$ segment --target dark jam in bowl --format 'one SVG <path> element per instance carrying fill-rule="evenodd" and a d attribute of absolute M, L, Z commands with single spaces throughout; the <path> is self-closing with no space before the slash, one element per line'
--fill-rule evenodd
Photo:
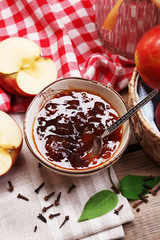
<path fill-rule="evenodd" d="M 65 169 L 81 169 L 92 168 L 109 160 L 115 152 L 119 146 L 122 138 L 122 129 L 121 127 L 104 139 L 104 146 L 101 153 L 94 158 L 90 156 L 90 153 L 95 135 L 101 135 L 107 127 L 111 125 L 119 116 L 118 114 L 112 106 L 99 96 L 89 92 L 78 90 L 64 90 L 46 102 L 39 112 L 35 120 L 33 130 L 33 136 L 37 149 L 44 158 L 51 163 Z"/>

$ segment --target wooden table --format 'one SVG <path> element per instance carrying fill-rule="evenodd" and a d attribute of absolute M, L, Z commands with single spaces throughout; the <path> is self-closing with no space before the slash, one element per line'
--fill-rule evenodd
<path fill-rule="evenodd" d="M 160 240 L 160 192 L 158 192 L 156 196 L 149 195 L 149 199 L 148 203 L 140 205 L 140 212 L 136 212 L 136 209 L 132 209 L 135 217 L 135 220 L 132 222 L 124 225 L 125 236 L 124 240 L 135 240 L 135 239 L 139 240 L 143 239 L 148 240 Z M 141 150 L 138 145 L 137 151 L 136 149 L 128 153 L 125 153 L 118 162 L 114 164 L 114 169 L 119 180 L 120 180 L 125 176 L 129 174 L 148 176 L 151 175 L 156 176 L 160 176 L 160 167 L 158 166 L 150 159 L 145 155 L 142 149 Z M 129 146 L 137 146 L 137 141 L 133 130 L 132 128 L 132 132 L 130 140 Z M 123 91 L 121 94 L 127 103 L 127 91 Z M 134 201 L 130 201 L 130 205 L 133 206 Z"/>

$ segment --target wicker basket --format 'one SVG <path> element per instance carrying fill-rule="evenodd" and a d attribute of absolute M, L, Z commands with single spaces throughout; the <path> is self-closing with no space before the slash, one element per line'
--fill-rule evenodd
<path fill-rule="evenodd" d="M 147 156 L 155 162 L 160 166 L 160 133 L 157 133 L 149 124 L 145 119 L 142 114 L 141 110 L 138 110 L 137 113 L 135 113 L 131 119 L 131 120 L 137 139 L 138 140 Z M 129 90 L 129 94 L 128 103 L 129 107 L 132 107 L 136 105 L 138 101 L 137 88 L 137 84 L 139 76 L 138 71 L 137 73 L 136 67 L 133 72 L 133 75 L 131 81 L 130 81 L 128 86 Z"/>

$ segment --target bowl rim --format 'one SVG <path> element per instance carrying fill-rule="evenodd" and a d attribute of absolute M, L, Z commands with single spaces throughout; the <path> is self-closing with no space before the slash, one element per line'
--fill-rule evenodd
<path fill-rule="evenodd" d="M 36 99 L 40 97 L 47 88 L 49 88 L 56 83 L 61 81 L 68 80 L 76 79 L 84 81 L 88 81 L 89 84 L 96 84 L 100 86 L 104 87 L 118 96 L 124 106 L 126 111 L 127 111 L 127 105 L 122 97 L 117 91 L 110 87 L 104 84 L 103 83 L 88 79 L 79 77 L 65 77 L 67 78 L 62 78 L 58 79 L 54 82 L 48 85 L 39 92 L 32 100 L 25 113 L 24 119 L 23 122 L 23 130 L 25 141 L 27 145 L 27 146 L 31 152 L 41 164 L 45 166 L 53 171 L 63 174 L 68 175 L 74 176 L 74 175 L 78 176 L 82 176 L 98 172 L 103 169 L 109 167 L 114 163 L 121 157 L 128 145 L 128 143 L 130 139 L 131 131 L 131 126 L 130 121 L 129 119 L 126 123 L 126 125 L 128 121 L 127 131 L 128 129 L 128 137 L 124 145 L 124 146 L 117 155 L 113 154 L 112 160 L 107 161 L 95 167 L 86 169 L 66 169 L 62 167 L 54 165 L 55 164 L 50 165 L 48 161 L 44 159 L 44 161 L 41 159 L 39 157 L 34 151 L 31 146 L 29 140 L 27 136 L 26 129 L 26 123 L 27 125 L 26 119 L 32 105 L 36 100 Z"/>

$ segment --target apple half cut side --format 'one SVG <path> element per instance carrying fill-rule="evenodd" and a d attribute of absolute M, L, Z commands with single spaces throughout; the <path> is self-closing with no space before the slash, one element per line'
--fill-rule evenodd
<path fill-rule="evenodd" d="M 13 118 L 11 117 L 6 113 L 2 111 L 0 111 L 0 176 L 1 176 L 8 172 L 11 168 L 15 162 L 18 157 L 21 150 L 23 139 L 22 132 L 19 126 Z"/>
<path fill-rule="evenodd" d="M 13 38 L 8 38 L 0 43 L 0 85 L 7 91 L 12 94 L 23 96 L 34 96 L 41 91 L 45 87 L 53 82 L 57 79 L 57 69 L 55 64 L 53 60 L 49 58 L 45 58 L 41 57 L 41 48 L 34 42 L 28 39 L 20 37 L 11 37 Z"/>

